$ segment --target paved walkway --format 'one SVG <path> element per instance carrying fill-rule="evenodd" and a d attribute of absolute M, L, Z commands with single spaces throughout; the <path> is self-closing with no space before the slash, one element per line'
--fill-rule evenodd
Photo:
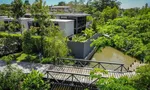
<path fill-rule="evenodd" d="M 12 61 L 12 66 L 17 67 L 23 71 L 25 73 L 29 73 L 33 70 L 31 69 L 37 70 L 42 73 L 46 71 L 45 70 L 52 64 L 40 64 L 38 63 L 34 64 L 36 63 L 24 62 L 20 62 Z M 4 61 L 0 60 L 0 71 L 3 71 L 6 66 L 6 63 Z"/>

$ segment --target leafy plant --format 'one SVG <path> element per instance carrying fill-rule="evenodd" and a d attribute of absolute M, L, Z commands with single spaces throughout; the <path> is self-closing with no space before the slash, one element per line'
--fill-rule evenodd
<path fill-rule="evenodd" d="M 30 74 L 28 74 L 26 78 L 25 77 L 22 83 L 21 88 L 23 90 L 49 90 L 50 86 L 50 85 L 43 80 L 43 74 L 42 74 L 37 71 L 33 70 Z"/>
<path fill-rule="evenodd" d="M 21 90 L 19 89 L 22 81 L 25 75 L 24 75 L 22 71 L 10 65 L 8 65 L 4 70 L 3 72 L 0 72 L 0 89 L 3 90 Z"/>
<path fill-rule="evenodd" d="M 147 15 L 140 15 L 136 17 L 127 17 L 117 18 L 113 20 L 108 21 L 107 24 L 103 25 L 104 26 L 100 25 L 99 24 L 97 28 L 100 34 L 103 34 L 103 36 L 94 41 L 92 45 L 94 44 L 95 45 L 98 47 L 102 46 L 103 47 L 107 46 L 111 46 L 116 48 L 122 51 L 127 54 L 137 58 L 141 60 L 142 61 L 149 62 L 150 57 L 149 59 L 148 55 L 150 54 L 148 49 L 149 45 L 149 41 L 150 37 L 149 36 L 150 22 L 147 20 L 150 19 L 150 14 L 145 14 Z"/>
<path fill-rule="evenodd" d="M 150 79 L 150 64 L 149 64 L 142 66 L 138 68 L 136 72 L 138 74 L 136 76 L 132 78 L 133 83 L 136 89 L 139 90 L 149 90 L 150 88 L 150 81 L 149 83 Z"/>
<path fill-rule="evenodd" d="M 33 51 L 33 42 L 30 31 L 26 31 L 23 33 L 22 40 L 22 48 L 23 52 L 29 54 L 33 53 L 32 49 Z"/>
<path fill-rule="evenodd" d="M 42 58 L 42 59 L 41 63 L 45 64 L 52 63 L 54 59 L 52 58 Z"/>
<path fill-rule="evenodd" d="M 92 37 L 95 33 L 92 28 L 88 28 L 90 29 L 87 28 L 86 30 L 83 31 L 83 35 L 74 35 L 72 39 L 72 41 L 79 42 L 84 42 Z"/>

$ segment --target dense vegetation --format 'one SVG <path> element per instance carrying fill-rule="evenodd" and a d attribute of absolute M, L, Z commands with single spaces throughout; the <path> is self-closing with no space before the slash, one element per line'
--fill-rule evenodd
<path fill-rule="evenodd" d="M 150 18 L 150 14 L 145 14 L 147 15 L 142 15 L 130 18 L 131 17 L 127 17 L 117 18 L 113 20 L 111 20 L 106 24 L 102 26 L 98 26 L 99 31 L 102 35 L 103 33 L 103 37 L 97 38 L 99 39 L 92 43 L 98 46 L 103 47 L 108 45 L 116 48 L 120 50 L 125 52 L 127 54 L 136 57 L 145 62 L 149 62 L 150 58 L 149 59 L 150 51 L 149 53 L 150 41 L 149 43 L 150 37 L 150 30 L 149 32 L 150 26 L 149 28 L 150 24 L 149 20 Z"/>
<path fill-rule="evenodd" d="M 98 32 L 104 36 L 97 39 L 93 44 L 97 46 L 103 47 L 108 45 L 116 48 L 124 52 L 129 55 L 133 56 L 145 62 L 149 62 L 150 58 L 149 59 L 150 51 L 149 53 L 150 41 L 149 43 L 150 37 L 150 21 L 149 23 L 150 17 L 150 13 L 145 13 L 147 14 L 138 14 L 138 15 L 134 17 L 130 17 L 126 16 L 115 18 L 117 19 L 110 20 L 104 25 L 98 25 L 97 28 L 100 31 Z"/>
<path fill-rule="evenodd" d="M 102 37 L 100 37 L 91 44 L 95 45 L 101 49 L 106 46 L 110 46 L 122 51 L 126 54 L 133 56 L 146 63 L 146 65 L 141 67 L 136 70 L 137 74 L 133 78 L 123 77 L 117 79 L 112 77 L 105 79 L 100 77 L 102 76 L 94 74 L 100 71 L 99 70 L 95 70 L 91 72 L 91 76 L 100 78 L 100 79 L 97 83 L 97 87 L 103 90 L 150 90 L 150 40 L 150 9 L 147 4 L 141 8 L 124 9 L 120 9 L 120 2 L 113 0 L 90 0 L 85 4 L 84 0 L 81 0 L 78 2 L 75 0 L 76 2 L 72 1 L 68 3 L 61 2 L 57 5 L 68 5 L 75 9 L 76 12 L 85 12 L 91 14 L 92 17 L 88 17 L 87 19 L 93 22 L 91 27 L 82 32 L 85 35 L 80 36 L 77 35 L 73 37 L 73 41 L 77 41 L 84 42 L 89 38 L 96 33 L 100 33 Z M 4 23 L 0 21 L 0 30 L 6 32 L 0 32 L 0 47 L 2 47 L 0 54 L 3 60 L 5 60 L 8 62 L 11 60 L 16 60 L 20 61 L 25 60 L 44 63 L 48 63 L 52 60 L 56 60 L 58 56 L 59 57 L 67 57 L 69 51 L 67 47 L 66 40 L 67 40 L 62 34 L 59 30 L 59 28 L 54 26 L 50 20 L 51 16 L 50 17 L 48 8 L 45 3 L 42 2 L 42 0 L 37 0 L 30 6 L 26 0 L 26 4 L 23 4 L 20 0 L 16 0 L 10 5 L 0 5 L 0 15 L 8 15 L 14 18 L 13 22 L 6 25 L 8 30 L 4 30 Z M 33 88 L 36 90 L 45 90 L 49 88 L 48 84 L 41 79 L 43 75 L 36 71 L 32 71 L 30 75 L 25 75 L 19 70 L 13 69 L 8 66 L 7 70 L 0 72 L 0 90 L 33 90 Z M 18 23 L 16 23 L 20 17 L 24 15 L 26 11 L 32 12 L 31 13 L 37 26 L 32 26 L 30 30 L 26 31 L 21 34 L 16 33 L 17 29 L 21 30 L 22 26 Z M 106 71 L 100 70 L 102 72 L 107 73 Z M 27 8 L 30 10 L 23 10 Z"/>
<path fill-rule="evenodd" d="M 102 90 L 149 90 L 150 88 L 149 81 L 150 75 L 150 71 L 149 67 L 150 57 L 149 58 L 150 52 L 150 24 L 150 9 L 147 4 L 140 9 L 141 8 L 121 9 L 119 7 L 120 3 L 114 0 L 106 0 L 108 1 L 102 0 L 95 0 L 93 1 L 89 0 L 89 2 L 85 5 L 84 3 L 78 2 L 77 7 L 79 11 L 89 13 L 93 16 L 93 23 L 92 27 L 94 27 L 102 36 L 100 37 L 91 44 L 95 45 L 100 48 L 100 49 L 105 47 L 106 46 L 110 46 L 115 48 L 127 54 L 137 58 L 142 61 L 148 64 L 146 65 L 141 67 L 136 70 L 136 74 L 137 72 L 138 74 L 131 78 L 126 77 L 122 77 L 117 79 L 112 77 L 113 78 L 106 78 L 108 79 L 101 78 L 101 75 L 99 75 L 95 74 L 99 72 L 99 70 L 94 70 L 94 73 L 92 70 L 91 76 L 94 77 L 100 78 L 100 79 L 97 83 L 98 88 Z M 101 69 L 100 72 L 104 72 Z M 84 0 L 79 0 L 82 1 Z"/>
<path fill-rule="evenodd" d="M 33 26 L 31 26 L 30 30 L 23 30 L 23 26 L 19 23 L 15 23 L 20 21 L 18 19 L 24 15 L 26 10 L 25 9 L 23 2 L 20 0 L 14 0 L 11 5 L 11 9 L 10 12 L 11 12 L 10 16 L 14 18 L 12 22 L 7 24 L 3 26 L 3 24 L 2 22 L 0 26 L 2 32 L 0 34 L 0 44 L 2 48 L 0 55 L 5 57 L 2 57 L 3 60 L 9 60 L 7 59 L 22 61 L 22 60 L 38 62 L 46 63 L 50 63 L 58 57 L 67 57 L 69 50 L 67 46 L 66 39 L 63 34 L 59 29 L 59 27 L 54 26 L 54 24 L 49 20 L 52 18 L 49 14 L 49 8 L 42 0 L 38 0 L 32 4 L 31 8 L 30 9 L 31 14 L 34 19 L 33 24 Z M 18 32 L 19 30 L 21 33 L 22 34 L 17 34 Z M 15 54 L 10 54 L 12 53 L 17 53 Z M 8 55 L 9 56 L 4 56 L 4 55 Z M 5 29 L 5 30 L 3 29 L 4 27 Z M 14 10 L 16 9 L 17 11 Z M 16 30 L 17 28 L 17 32 Z"/>
<path fill-rule="evenodd" d="M 102 79 L 101 74 L 97 74 L 100 73 L 104 72 L 102 73 L 107 74 L 107 72 L 103 70 L 99 69 L 95 69 L 92 71 L 91 72 L 91 77 L 94 78 L 99 78 L 99 80 L 97 82 L 97 87 L 102 90 L 149 90 L 150 88 L 150 81 L 149 83 L 150 77 L 150 65 L 144 65 L 146 66 L 142 66 L 138 68 L 137 68 L 136 72 L 137 74 L 135 76 L 131 77 L 130 78 L 125 76 L 126 77 L 114 78 L 115 77 L 107 78 L 103 78 Z"/>
<path fill-rule="evenodd" d="M 43 74 L 39 73 L 39 72 L 34 70 L 29 74 L 27 75 L 25 74 L 20 70 L 12 66 L 8 65 L 7 66 L 2 73 L 1 71 L 0 74 L 0 90 L 48 90 L 50 86 L 47 82 L 43 80 Z"/>

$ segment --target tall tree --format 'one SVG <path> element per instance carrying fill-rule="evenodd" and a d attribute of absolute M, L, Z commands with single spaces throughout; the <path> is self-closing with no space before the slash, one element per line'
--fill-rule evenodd
<path fill-rule="evenodd" d="M 24 4 L 26 5 L 30 5 L 29 0 L 25 0 Z"/>
<path fill-rule="evenodd" d="M 0 15 L 6 16 L 4 15 L 9 16 L 10 16 L 11 12 L 11 5 L 7 4 L 1 4 L 0 7 Z"/>
<path fill-rule="evenodd" d="M 12 10 L 12 18 L 13 16 L 16 20 L 17 19 L 21 17 L 25 14 L 25 10 L 24 5 L 22 1 L 23 0 L 14 0 L 11 4 L 12 8 L 11 12 Z"/>
<path fill-rule="evenodd" d="M 32 52 L 33 46 L 32 42 L 33 43 L 31 36 L 31 35 L 30 31 L 26 31 L 23 33 L 22 42 L 22 48 L 24 53 L 31 54 Z"/>
<path fill-rule="evenodd" d="M 96 8 L 98 9 L 96 10 L 103 11 L 103 9 L 104 9 L 108 6 L 112 8 L 115 7 L 119 7 L 120 4 L 121 3 L 116 0 L 94 0 L 90 2 L 90 6 L 91 5 Z"/>
<path fill-rule="evenodd" d="M 44 4 L 42 0 L 38 0 L 38 2 L 33 3 L 31 11 L 32 13 L 33 18 L 34 16 L 34 20 L 38 25 L 38 26 L 36 30 L 37 30 L 37 34 L 41 36 L 41 52 L 44 57 L 47 57 L 55 59 L 59 56 L 59 57 L 63 57 L 67 56 L 68 52 L 67 44 L 66 43 L 66 37 L 65 39 L 58 27 L 54 26 L 55 25 L 51 22 L 50 18 L 52 17 L 49 14 L 49 7 L 45 5 L 47 4 L 45 2 Z M 61 47 L 63 48 L 60 48 Z"/>
<path fill-rule="evenodd" d="M 63 1 L 62 1 L 58 3 L 58 6 L 65 6 L 67 4 Z"/>
<path fill-rule="evenodd" d="M 16 29 L 19 29 L 21 32 L 22 33 L 21 27 L 23 26 L 21 24 L 19 18 L 22 17 L 26 12 L 25 12 L 25 7 L 23 3 L 22 0 L 15 0 L 11 3 L 12 8 L 11 11 L 13 11 L 11 12 L 11 16 L 14 18 L 13 22 L 9 24 L 12 24 L 12 26 L 15 26 L 16 28 L 15 28 L 15 31 Z M 18 22 L 16 23 L 16 22 Z M 11 26 L 11 25 L 10 25 Z M 16 26 L 17 26 L 17 27 Z M 13 28 L 12 28 L 13 29 Z"/>
<path fill-rule="evenodd" d="M 43 44 L 44 36 L 50 35 L 49 34 L 50 31 L 46 29 L 46 25 L 49 26 L 50 26 L 50 23 L 48 22 L 51 17 L 50 18 L 49 11 L 49 7 L 45 4 L 47 3 L 42 1 L 44 0 L 37 0 L 32 4 L 31 11 L 32 17 L 34 18 L 34 22 L 39 26 L 35 26 L 38 28 L 36 28 L 37 32 L 37 34 L 41 36 L 41 52 L 39 52 L 43 54 Z"/>

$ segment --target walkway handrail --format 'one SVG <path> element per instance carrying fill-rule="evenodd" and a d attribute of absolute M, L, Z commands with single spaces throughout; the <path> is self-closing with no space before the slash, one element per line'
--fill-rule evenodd
<path fill-rule="evenodd" d="M 48 70 L 47 69 L 46 73 L 50 72 L 55 73 L 68 74 L 70 74 L 82 76 L 90 76 L 90 74 L 85 74 L 73 73 L 60 71 Z"/>
<path fill-rule="evenodd" d="M 97 68 L 101 68 L 105 70 L 111 70 L 121 72 L 126 71 L 127 72 L 131 72 L 123 65 L 125 64 L 110 62 L 105 62 L 95 61 L 89 60 L 79 59 L 65 58 L 58 58 L 57 63 L 57 65 L 63 66 L 64 65 L 70 65 L 70 64 L 74 66 L 81 67 L 86 67 Z M 114 67 L 109 69 L 107 69 L 109 68 L 105 65 L 111 65 Z"/>
<path fill-rule="evenodd" d="M 90 78 L 90 74 L 81 74 L 73 73 L 58 71 L 48 70 L 46 71 L 47 77 L 47 79 L 51 79 L 48 77 L 52 77 L 50 78 L 54 80 L 59 84 L 63 84 L 67 81 L 68 81 L 69 78 L 72 85 L 74 82 L 78 82 L 81 86 L 87 88 L 91 88 L 94 83 L 100 79 L 98 78 L 92 79 L 91 77 L 91 82 L 83 82 L 77 77 L 80 76 L 86 77 Z M 63 74 L 67 74 L 68 75 L 65 79 L 64 77 L 63 80 L 58 80 L 55 76 L 55 74 L 53 75 L 52 73 Z"/>
<path fill-rule="evenodd" d="M 57 59 L 64 60 L 77 61 L 87 62 L 98 63 L 108 64 L 119 65 L 125 65 L 121 63 L 109 62 L 103 62 L 90 60 L 81 59 L 77 59 L 65 58 L 59 58 Z"/>

